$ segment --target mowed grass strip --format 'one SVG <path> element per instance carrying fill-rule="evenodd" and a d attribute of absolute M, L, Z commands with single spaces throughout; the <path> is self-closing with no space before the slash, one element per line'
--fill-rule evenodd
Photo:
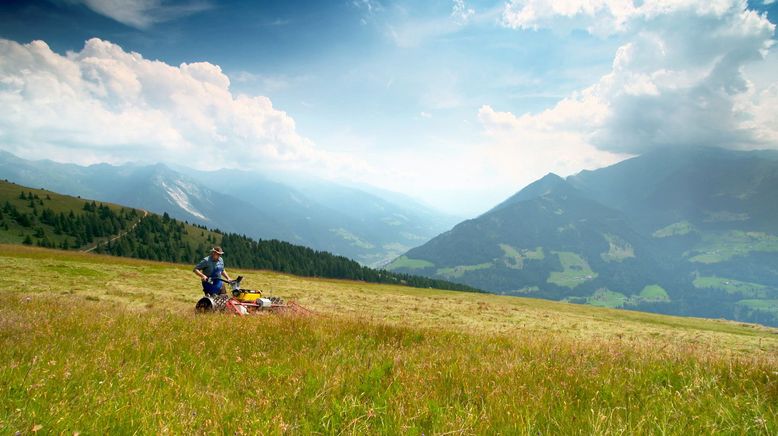
<path fill-rule="evenodd" d="M 601 340 L 574 341 L 551 335 L 522 334 L 506 335 L 469 334 L 430 328 L 392 326 L 388 324 L 327 316 L 196 316 L 190 311 L 173 313 L 157 309 L 140 312 L 118 303 L 91 301 L 79 296 L 16 296 L 7 297 L 0 311 L 0 433 L 29 432 L 35 427 L 49 433 L 272 433 L 426 434 L 451 432 L 492 434 L 691 433 L 773 434 L 778 431 L 778 377 L 775 361 L 767 356 L 727 358 L 695 347 L 660 347 Z"/>

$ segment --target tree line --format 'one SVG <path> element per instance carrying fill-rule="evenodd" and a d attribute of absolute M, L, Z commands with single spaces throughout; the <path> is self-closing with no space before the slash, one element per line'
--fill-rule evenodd
<path fill-rule="evenodd" d="M 468 291 L 479 291 L 471 286 L 440 280 L 406 274 L 401 274 L 366 267 L 351 259 L 278 240 L 255 240 L 243 235 L 228 233 L 222 235 L 221 246 L 229 263 L 242 268 L 265 269 L 303 276 L 355 280 L 375 283 L 398 284 L 422 288 L 431 288 Z"/>
<path fill-rule="evenodd" d="M 162 215 L 150 214 L 144 217 L 138 210 L 127 208 L 116 209 L 94 201 L 85 201 L 79 206 L 77 202 L 67 211 L 56 211 L 45 204 L 52 199 L 49 195 L 41 196 L 35 193 L 22 191 L 17 198 L 25 203 L 5 201 L 0 210 L 0 230 L 10 231 L 12 223 L 22 228 L 23 244 L 62 249 L 81 249 L 96 244 L 94 252 L 119 256 L 179 263 L 195 263 L 208 253 L 213 246 L 220 245 L 226 252 L 226 259 L 230 267 L 272 270 L 302 276 L 356 280 L 368 282 L 396 284 L 416 287 L 471 291 L 479 291 L 469 286 L 446 281 L 370 268 L 348 258 L 277 240 L 255 240 L 246 236 L 190 224 L 173 219 L 166 213 Z M 108 238 L 122 235 L 112 241 Z"/>
<path fill-rule="evenodd" d="M 6 200 L 0 209 L 0 229 L 10 232 L 10 224 L 16 224 L 23 229 L 23 244 L 52 248 L 68 249 L 79 248 L 94 243 L 97 238 L 112 236 L 124 230 L 139 218 L 137 210 L 126 208 L 115 211 L 105 205 L 94 202 L 83 202 L 82 210 L 77 213 L 72 209 L 66 212 L 55 212 L 51 207 L 46 207 L 44 198 L 30 192 L 21 192 L 18 198 L 27 202 L 26 206 L 19 207 Z M 45 200 L 51 200 L 50 196 L 45 196 Z"/>
<path fill-rule="evenodd" d="M 210 235 L 199 241 L 187 235 L 187 224 L 170 218 L 166 212 L 163 216 L 151 214 L 140 220 L 131 231 L 114 241 L 99 245 L 94 252 L 119 256 L 178 263 L 191 263 L 205 250 L 208 242 L 216 243 Z M 205 230 L 201 233 L 205 237 Z"/>
<path fill-rule="evenodd" d="M 345 257 L 277 240 L 255 240 L 243 235 L 210 231 L 201 226 L 189 227 L 200 230 L 200 234 L 187 234 L 187 224 L 170 218 L 166 212 L 163 216 L 151 214 L 144 218 L 128 233 L 115 241 L 99 245 L 95 251 L 99 253 L 153 260 L 194 264 L 208 254 L 212 246 L 220 245 L 225 252 L 225 259 L 230 267 L 270 270 L 302 276 L 356 280 L 374 283 L 398 284 L 415 287 L 471 291 L 478 291 L 470 286 L 434 279 L 373 269 Z"/>

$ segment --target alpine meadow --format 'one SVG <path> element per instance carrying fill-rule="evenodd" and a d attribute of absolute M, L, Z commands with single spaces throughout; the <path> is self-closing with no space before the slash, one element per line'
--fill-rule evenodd
<path fill-rule="evenodd" d="M 723 321 L 671 317 L 532 299 L 296 277 L 267 271 L 240 270 L 255 287 L 271 290 L 312 310 L 313 314 L 242 317 L 195 315 L 188 266 L 4 245 L 2 268 L 13 271 L 2 315 L 2 405 L 0 423 L 4 432 L 39 430 L 52 433 L 84 433 L 96 429 L 111 433 L 409 433 L 583 433 L 773 433 L 778 431 L 778 331 Z"/>
<path fill-rule="evenodd" d="M 30 0 L 0 2 L 0 418 L 0 434 L 123 435 L 778 435 L 778 2 L 768 0 L 361 0 L 330 2 L 260 0 Z"/>

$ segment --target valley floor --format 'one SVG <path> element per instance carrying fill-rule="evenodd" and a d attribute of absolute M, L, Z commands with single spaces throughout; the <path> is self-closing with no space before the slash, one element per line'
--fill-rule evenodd
<path fill-rule="evenodd" d="M 41 431 L 55 433 L 258 433 L 564 433 L 778 433 L 778 330 L 724 321 L 682 318 L 529 299 L 296 277 L 271 272 L 229 270 L 232 276 L 245 275 L 244 285 L 296 302 L 316 312 L 314 316 L 197 316 L 192 312 L 200 287 L 189 266 L 16 246 L 0 246 L 1 291 L 6 295 L 0 317 L 0 433 Z"/>

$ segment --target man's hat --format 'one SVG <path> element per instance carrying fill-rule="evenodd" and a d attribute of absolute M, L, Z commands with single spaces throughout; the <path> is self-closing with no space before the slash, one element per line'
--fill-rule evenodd
<path fill-rule="evenodd" d="M 224 253 L 221 248 L 222 247 L 216 246 L 214 247 L 213 247 L 211 251 L 212 253 L 216 253 L 220 255 L 223 255 Z"/>

